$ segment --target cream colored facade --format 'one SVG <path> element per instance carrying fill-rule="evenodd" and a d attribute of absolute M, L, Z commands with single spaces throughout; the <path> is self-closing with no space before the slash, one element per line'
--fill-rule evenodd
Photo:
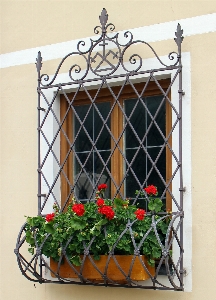
<path fill-rule="evenodd" d="M 215 129 L 216 95 L 215 74 L 216 58 L 215 54 L 216 40 L 216 1 L 181 0 L 133 1 L 118 0 L 114 1 L 75 1 L 40 0 L 36 1 L 4 1 L 0 0 L 1 26 L 0 78 L 1 84 L 0 120 L 1 140 L 0 148 L 1 154 L 1 189 L 0 224 L 1 234 L 0 255 L 0 300 L 50 299 L 54 300 L 61 299 L 87 300 L 94 299 L 152 299 L 211 300 L 215 299 L 216 263 L 216 217 L 215 195 L 216 177 L 216 148 Z M 136 289 L 111 288 L 74 285 L 34 284 L 21 275 L 13 252 L 18 233 L 25 220 L 24 215 L 37 215 L 37 102 L 37 75 L 35 65 L 36 54 L 41 49 L 43 60 L 42 73 L 53 74 L 62 57 L 75 49 L 78 40 L 85 40 L 94 35 L 93 28 L 99 24 L 98 17 L 103 7 L 107 9 L 110 22 L 114 23 L 117 31 L 132 30 L 135 38 L 140 38 L 149 42 L 160 56 L 164 56 L 177 48 L 173 40 L 177 23 L 180 23 L 184 31 L 184 40 L 182 45 L 183 65 L 186 70 L 183 85 L 188 103 L 186 107 L 188 129 L 185 133 L 188 139 L 187 146 L 184 150 L 185 174 L 187 191 L 185 199 L 186 217 L 185 241 L 186 275 L 186 292 L 153 291 Z M 142 57 L 148 60 L 151 56 L 147 53 Z"/>

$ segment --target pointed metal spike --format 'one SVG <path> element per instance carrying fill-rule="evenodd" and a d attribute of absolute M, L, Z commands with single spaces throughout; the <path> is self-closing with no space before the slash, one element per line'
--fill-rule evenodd
<path fill-rule="evenodd" d="M 37 70 L 39 72 L 40 72 L 42 65 L 42 58 L 41 53 L 39 50 L 38 55 L 36 59 L 36 64 L 35 62 Z"/>
<path fill-rule="evenodd" d="M 183 29 L 182 31 L 181 26 L 178 22 L 176 33 L 175 31 L 176 38 L 174 38 L 175 41 L 178 46 L 180 46 L 180 45 L 182 42 L 184 38 L 183 35 Z"/>
<path fill-rule="evenodd" d="M 104 7 L 103 9 L 100 16 L 99 17 L 100 22 L 103 30 L 104 29 L 105 29 L 106 24 L 108 20 L 108 16 L 107 11 Z"/>

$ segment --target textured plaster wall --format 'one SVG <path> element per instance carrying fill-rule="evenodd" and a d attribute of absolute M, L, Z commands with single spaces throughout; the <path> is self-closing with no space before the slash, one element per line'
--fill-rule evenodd
<path fill-rule="evenodd" d="M 216 177 L 216 143 L 215 136 L 216 120 L 215 116 L 216 108 L 216 95 L 215 74 L 216 58 L 215 54 L 216 40 L 216 32 L 184 38 L 183 52 L 190 52 L 191 58 L 191 87 L 192 171 L 193 225 L 192 227 L 193 241 L 192 271 L 193 287 L 191 293 L 136 290 L 117 288 L 112 288 L 80 286 L 73 285 L 69 286 L 49 284 L 45 285 L 34 284 L 23 277 L 19 271 L 13 251 L 18 232 L 25 219 L 23 215 L 35 215 L 37 211 L 37 130 L 37 96 L 36 91 L 37 79 L 35 65 L 31 64 L 11 67 L 0 69 L 0 148 L 1 154 L 0 159 L 0 238 L 0 299 L 5 300 L 45 299 L 49 300 L 66 299 L 80 300 L 135 299 L 163 300 L 167 299 L 180 300 L 215 300 L 216 262 L 216 217 L 215 195 Z M 192 17 L 216 12 L 216 1 L 210 1 L 105 1 L 41 1 L 17 1 L 0 1 L 0 14 L 1 54 L 75 39 L 93 35 L 93 27 L 99 24 L 98 16 L 104 6 L 107 10 L 109 15 L 109 21 L 114 23 L 117 30 L 121 30 Z M 172 40 L 153 43 L 159 54 L 163 55 L 173 49 L 174 45 Z M 44 71 L 52 74 L 57 65 L 57 59 L 49 62 L 44 62 Z"/>

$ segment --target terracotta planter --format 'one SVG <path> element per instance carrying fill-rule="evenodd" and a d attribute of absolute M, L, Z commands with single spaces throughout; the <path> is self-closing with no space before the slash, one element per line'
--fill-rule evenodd
<path fill-rule="evenodd" d="M 132 255 L 115 255 L 117 262 L 120 266 L 125 274 L 125 275 L 120 271 L 112 256 L 110 260 L 106 274 L 108 278 L 116 282 L 126 282 L 126 278 L 128 275 L 132 261 L 134 256 Z M 87 256 L 86 258 L 82 272 L 82 276 L 86 279 L 93 281 L 97 281 L 99 282 L 104 280 L 101 275 L 98 271 L 93 265 L 90 259 Z M 138 257 L 136 257 L 134 262 L 130 276 L 131 280 L 139 281 L 146 280 L 150 278 L 149 274 L 146 272 L 140 261 Z M 65 259 L 64 263 L 60 266 L 59 275 L 64 278 L 78 278 L 77 274 L 73 270 Z M 93 260 L 98 269 L 104 274 L 105 272 L 106 264 L 108 257 L 107 255 L 101 255 L 100 260 Z M 148 265 L 147 260 L 144 256 L 140 256 L 146 267 L 151 275 L 154 276 L 155 274 L 155 268 Z M 58 263 L 50 259 L 50 266 L 53 271 L 57 274 Z M 80 272 L 80 267 L 75 267 L 78 272 Z M 50 276 L 55 277 L 52 271 Z"/>

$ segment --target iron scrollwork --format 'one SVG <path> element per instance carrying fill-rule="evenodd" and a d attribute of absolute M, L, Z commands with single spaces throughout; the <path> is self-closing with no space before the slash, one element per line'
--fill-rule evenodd
<path fill-rule="evenodd" d="M 125 72 L 129 75 L 140 72 L 142 74 L 143 61 L 141 55 L 135 53 L 131 55 L 128 60 L 130 64 L 135 66 L 131 71 L 125 66 L 124 57 L 128 49 L 133 45 L 142 44 L 146 45 L 153 53 L 160 64 L 166 68 L 171 68 L 175 66 L 179 63 L 179 54 L 173 51 L 168 56 L 169 60 L 174 62 L 172 64 L 168 65 L 161 61 L 161 60 L 151 45 L 145 41 L 139 40 L 134 40 L 133 34 L 128 30 L 124 34 L 125 43 L 120 43 L 119 39 L 120 37 L 118 32 L 112 36 L 108 36 L 108 29 L 112 32 L 115 30 L 115 26 L 111 23 L 107 24 L 108 16 L 106 9 L 104 7 L 99 18 L 101 25 L 94 28 L 94 34 L 100 34 L 100 36 L 97 40 L 90 39 L 90 46 L 85 50 L 86 45 L 85 41 L 79 41 L 77 45 L 77 51 L 67 54 L 60 63 L 51 81 L 48 74 L 42 74 L 40 77 L 41 85 L 46 87 L 53 85 L 57 77 L 62 66 L 66 59 L 72 56 L 76 57 L 77 55 L 82 57 L 86 63 L 85 67 L 83 68 L 84 74 L 77 79 L 73 74 L 81 74 L 82 68 L 79 64 L 73 64 L 69 70 L 69 77 L 74 83 L 80 82 L 87 78 L 90 70 L 95 76 L 102 77 L 111 77 L 119 68 L 121 66 Z M 182 34 L 184 33 L 179 23 L 177 27 L 175 42 L 179 48 L 183 40 Z M 41 54 L 38 52 L 37 64 L 36 62 L 37 68 L 39 71 L 41 67 Z"/>

